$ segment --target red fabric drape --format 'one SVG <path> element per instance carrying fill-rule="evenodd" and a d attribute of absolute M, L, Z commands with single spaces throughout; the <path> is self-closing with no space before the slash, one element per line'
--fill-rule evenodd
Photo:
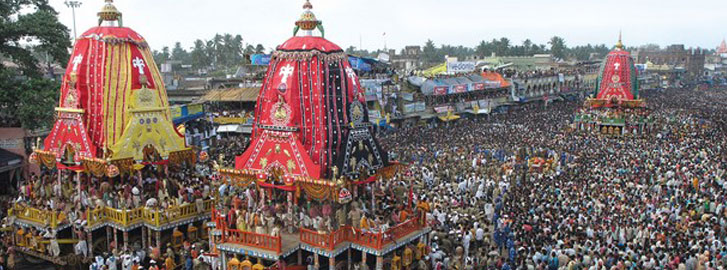
<path fill-rule="evenodd" d="M 281 190 L 286 191 L 293 192 L 296 190 L 295 186 L 280 185 L 276 185 L 264 182 L 260 181 L 262 182 L 257 182 L 258 186 L 265 188 L 272 188 Z"/>
<path fill-rule="evenodd" d="M 360 181 L 356 181 L 352 182 L 352 184 L 357 185 L 361 185 L 370 183 L 376 181 L 376 177 L 374 176 L 372 176 L 368 178 L 368 179 Z"/>

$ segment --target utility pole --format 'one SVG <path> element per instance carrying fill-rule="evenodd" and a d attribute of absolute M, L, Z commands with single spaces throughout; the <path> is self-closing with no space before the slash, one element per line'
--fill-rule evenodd
<path fill-rule="evenodd" d="M 73 22 L 74 42 L 75 44 L 75 39 L 77 38 L 76 27 L 75 12 L 75 8 L 79 8 L 81 6 L 82 2 L 76 0 L 73 0 L 69 1 L 65 1 L 64 4 L 72 9 Z"/>

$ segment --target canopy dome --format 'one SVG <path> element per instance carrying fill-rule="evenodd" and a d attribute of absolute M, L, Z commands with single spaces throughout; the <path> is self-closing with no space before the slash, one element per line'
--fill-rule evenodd
<path fill-rule="evenodd" d="M 596 100 L 605 101 L 598 104 L 604 106 L 609 107 L 620 103 L 632 101 L 639 99 L 637 76 L 637 71 L 634 65 L 634 61 L 629 52 L 623 49 L 623 45 L 619 34 L 619 40 L 614 49 L 607 55 L 602 64 L 600 73 L 596 87 Z"/>
<path fill-rule="evenodd" d="M 303 36 L 294 36 L 281 44 L 273 54 L 258 97 L 253 128 L 253 141 L 244 154 L 236 158 L 235 169 L 266 173 L 274 170 L 290 177 L 306 177 L 316 179 L 339 173 L 353 177 L 359 176 L 361 172 L 371 173 L 388 164 L 388 159 L 370 132 L 371 126 L 368 121 L 368 111 L 358 77 L 348 61 L 348 57 L 340 47 L 322 37 L 313 36 L 311 32 L 315 26 L 323 35 L 322 22 L 317 20 L 310 10 L 313 6 L 306 1 L 304 15 L 296 24 L 295 34 L 300 29 L 304 29 Z M 314 27 L 307 25 L 303 27 L 301 22 L 314 22 Z"/>
<path fill-rule="evenodd" d="M 107 0 L 99 14 L 99 26 L 91 28 L 77 38 L 62 82 L 57 121 L 44 143 L 43 153 L 55 155 L 57 162 L 78 165 L 84 159 L 121 160 L 130 160 L 151 162 L 166 160 L 169 156 L 187 150 L 181 135 L 176 132 L 173 126 L 164 84 L 145 39 L 132 29 L 121 26 L 121 14 L 113 5 L 111 0 Z"/>

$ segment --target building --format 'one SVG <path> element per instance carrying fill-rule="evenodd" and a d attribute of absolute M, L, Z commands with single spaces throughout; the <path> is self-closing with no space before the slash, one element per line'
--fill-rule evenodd
<path fill-rule="evenodd" d="M 412 46 L 407 46 L 402 50 L 400 54 L 395 54 L 395 50 L 390 52 L 390 57 L 392 65 L 395 69 L 409 71 L 414 70 L 424 65 L 420 58 L 421 54 L 421 47 L 417 45 Z"/>
<path fill-rule="evenodd" d="M 632 54 L 637 64 L 645 64 L 647 63 L 655 65 L 667 65 L 672 66 L 677 70 L 684 70 L 688 76 L 696 77 L 703 74 L 705 61 L 705 52 L 701 49 L 685 49 L 684 44 L 674 44 L 676 45 L 671 45 L 661 50 L 637 50 Z"/>

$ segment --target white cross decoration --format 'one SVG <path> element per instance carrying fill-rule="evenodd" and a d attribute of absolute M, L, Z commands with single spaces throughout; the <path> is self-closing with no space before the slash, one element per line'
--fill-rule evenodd
<path fill-rule="evenodd" d="M 346 70 L 347 76 L 350 77 L 352 82 L 354 86 L 357 86 L 356 81 L 355 79 L 356 75 L 352 68 L 351 67 L 347 67 Z"/>
<path fill-rule="evenodd" d="M 82 62 L 83 56 L 79 54 L 80 55 L 75 56 L 72 61 L 73 65 L 72 71 L 74 72 L 78 70 L 77 69 L 78 65 Z"/>
<path fill-rule="evenodd" d="M 615 63 L 614 64 L 615 70 L 619 70 L 620 65 L 621 64 L 617 62 Z"/>
<path fill-rule="evenodd" d="M 279 74 L 281 77 L 282 75 L 281 83 L 287 83 L 287 80 L 289 76 L 293 74 L 294 68 L 294 67 L 289 64 L 287 64 L 287 65 L 281 68 Z"/>
<path fill-rule="evenodd" d="M 134 68 L 137 68 L 140 75 L 144 75 L 144 70 L 145 64 L 143 60 L 141 58 L 137 57 L 133 59 L 132 63 Z"/>

